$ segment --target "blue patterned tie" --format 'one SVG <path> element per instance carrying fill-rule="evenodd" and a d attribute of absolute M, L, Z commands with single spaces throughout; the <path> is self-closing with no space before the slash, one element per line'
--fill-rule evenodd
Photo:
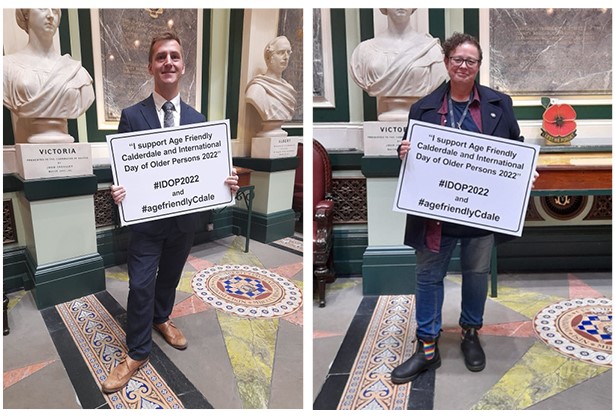
<path fill-rule="evenodd" d="M 173 127 L 174 125 L 174 119 L 173 112 L 175 108 L 173 104 L 168 101 L 163 104 L 162 108 L 164 111 L 164 127 Z"/>

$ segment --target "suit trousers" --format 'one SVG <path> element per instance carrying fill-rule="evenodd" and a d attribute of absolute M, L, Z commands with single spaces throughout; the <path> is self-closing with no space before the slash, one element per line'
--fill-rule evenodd
<path fill-rule="evenodd" d="M 128 355 L 135 360 L 142 360 L 148 357 L 152 348 L 152 331 L 153 323 L 163 323 L 168 320 L 174 305 L 176 290 L 185 264 L 194 240 L 194 232 L 182 232 L 172 220 L 167 219 L 162 233 L 154 236 L 138 232 L 133 230 L 128 252 L 129 291 L 127 309 L 127 318 L 126 341 L 128 348 Z"/>

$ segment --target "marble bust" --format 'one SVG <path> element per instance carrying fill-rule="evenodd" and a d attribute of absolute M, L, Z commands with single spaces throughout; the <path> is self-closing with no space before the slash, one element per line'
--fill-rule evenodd
<path fill-rule="evenodd" d="M 15 143 L 66 143 L 75 141 L 67 132 L 67 119 L 77 118 L 89 108 L 95 98 L 92 78 L 79 62 L 66 55 L 61 55 L 52 42 L 61 18 L 61 9 L 16 9 L 16 20 L 19 27 L 28 33 L 28 43 L 23 49 L 3 57 L 4 77 L 3 82 L 3 104 L 16 116 L 15 129 Z"/>
<path fill-rule="evenodd" d="M 279 36 L 270 41 L 264 49 L 264 56 L 267 69 L 265 73 L 254 77 L 248 84 L 246 88 L 246 102 L 255 108 L 263 122 L 275 125 L 281 126 L 282 122 L 291 120 L 295 112 L 297 92 L 292 85 L 282 78 L 283 71 L 287 68 L 290 56 L 292 52 L 289 40 L 284 36 Z"/>
<path fill-rule="evenodd" d="M 428 34 L 415 31 L 411 26 L 410 17 L 417 9 L 380 9 L 381 13 L 387 16 L 387 27 L 384 32 L 371 39 L 361 42 L 353 51 L 349 67 L 351 77 L 355 83 L 371 96 L 376 97 L 391 97 L 396 98 L 421 97 L 431 92 L 448 78 L 444 62 L 443 52 L 438 39 Z M 408 107 L 404 111 L 407 117 Z"/>

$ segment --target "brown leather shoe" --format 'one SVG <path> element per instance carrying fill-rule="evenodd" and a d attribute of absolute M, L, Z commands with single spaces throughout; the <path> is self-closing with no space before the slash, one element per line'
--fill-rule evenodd
<path fill-rule="evenodd" d="M 102 385 L 102 391 L 108 394 L 116 392 L 124 388 L 136 371 L 148 362 L 148 358 L 141 361 L 135 360 L 126 355 L 125 359 L 120 362 L 110 373 Z"/>
<path fill-rule="evenodd" d="M 182 350 L 186 349 L 188 345 L 187 340 L 179 329 L 175 326 L 171 320 L 167 320 L 165 323 L 159 324 L 154 324 L 153 327 L 156 331 L 158 331 L 171 346 L 177 349 Z"/>

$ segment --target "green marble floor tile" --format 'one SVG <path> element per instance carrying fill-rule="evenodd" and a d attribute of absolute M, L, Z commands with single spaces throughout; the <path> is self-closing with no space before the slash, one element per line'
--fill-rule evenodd
<path fill-rule="evenodd" d="M 218 311 L 217 315 L 223 334 L 227 350 L 237 383 L 237 387 L 245 409 L 256 409 L 267 408 L 269 398 L 279 319 L 254 319 L 244 318 Z"/>
<path fill-rule="evenodd" d="M 572 387 L 582 382 L 606 372 L 609 368 L 594 365 L 569 358 L 559 353 L 542 343 L 536 342 L 526 353 L 478 402 L 472 409 L 479 410 L 522 410 Z"/>

